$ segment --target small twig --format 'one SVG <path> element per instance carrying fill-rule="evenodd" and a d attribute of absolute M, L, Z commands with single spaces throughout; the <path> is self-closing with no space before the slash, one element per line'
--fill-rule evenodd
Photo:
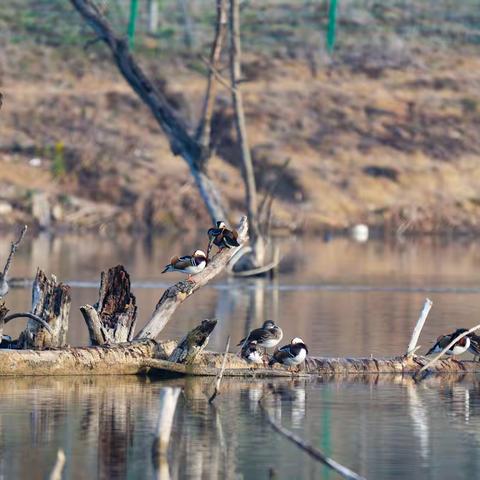
<path fill-rule="evenodd" d="M 218 376 L 217 377 L 216 382 L 215 389 L 212 395 L 209 399 L 209 403 L 211 404 L 219 394 L 220 385 L 226 365 L 226 360 L 230 344 L 230 335 L 227 340 L 227 341 L 220 371 Z"/>
<path fill-rule="evenodd" d="M 59 449 L 57 453 L 57 457 L 56 462 L 49 477 L 49 480 L 61 480 L 62 476 L 62 474 L 65 464 L 66 458 L 63 449 Z"/>
<path fill-rule="evenodd" d="M 4 320 L 4 323 L 8 323 L 10 321 L 19 318 L 29 318 L 36 321 L 42 325 L 50 334 L 54 334 L 51 328 L 48 324 L 48 323 L 38 316 L 32 313 L 26 312 L 20 312 L 22 313 L 17 313 L 6 316 Z"/>
<path fill-rule="evenodd" d="M 208 59 L 201 55 L 200 58 L 205 64 L 209 69 L 220 84 L 221 84 L 226 88 L 231 91 L 236 91 L 235 87 L 229 84 L 229 83 L 220 73 L 210 62 Z"/>
<path fill-rule="evenodd" d="M 453 346 L 460 340 L 471 333 L 472 333 L 480 328 L 480 324 L 478 324 L 478 325 L 456 337 L 435 357 L 418 371 L 415 376 L 417 376 L 421 373 L 426 370 L 435 363 Z"/>
<path fill-rule="evenodd" d="M 432 302 L 430 299 L 426 298 L 424 305 L 415 327 L 412 334 L 405 356 L 409 357 L 413 356 L 416 350 L 416 346 L 421 332 L 429 312 L 432 306 Z"/>
<path fill-rule="evenodd" d="M 330 458 L 324 454 L 319 450 L 296 435 L 275 421 L 268 410 L 263 404 L 263 396 L 259 401 L 259 406 L 265 414 L 267 421 L 277 433 L 279 433 L 316 460 L 322 463 L 336 472 L 343 477 L 350 480 L 365 480 L 365 477 L 361 476 Z"/>
<path fill-rule="evenodd" d="M 22 241 L 28 228 L 25 224 L 16 242 L 12 242 L 11 247 L 10 253 L 4 268 L 2 276 L 5 280 L 7 276 L 10 269 L 13 258 L 16 252 L 19 245 Z"/>

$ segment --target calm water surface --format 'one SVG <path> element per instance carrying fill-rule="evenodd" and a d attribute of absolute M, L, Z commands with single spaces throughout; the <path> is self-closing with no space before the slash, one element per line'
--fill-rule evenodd
<path fill-rule="evenodd" d="M 277 418 L 337 460 L 371 479 L 414 478 L 430 479 L 477 478 L 480 471 L 478 415 L 480 411 L 479 384 L 477 378 L 435 378 L 416 386 L 404 378 L 369 377 L 347 380 L 283 381 L 279 382 L 225 381 L 225 393 L 218 399 L 218 411 L 211 410 L 205 400 L 211 389 L 211 379 L 173 381 L 185 389 L 177 410 L 168 468 L 171 478 L 268 478 L 270 468 L 277 478 L 337 478 L 276 435 L 262 420 L 257 403 L 263 392 L 274 388 L 282 393 L 270 402 Z M 283 327 L 286 337 L 302 336 L 314 355 L 346 356 L 402 354 L 426 295 L 435 302 L 419 343 L 426 349 L 441 332 L 478 323 L 480 300 L 480 248 L 475 242 L 426 240 L 387 243 L 372 241 L 361 245 L 343 237 L 326 243 L 319 239 L 281 241 L 282 271 L 276 281 L 241 281 L 221 278 L 183 304 L 162 335 L 166 338 L 178 337 L 203 318 L 215 316 L 220 322 L 210 341 L 211 349 L 222 350 L 227 336 L 240 340 L 245 331 L 271 317 Z M 158 410 L 158 391 L 170 382 L 121 377 L 93 378 L 0 379 L 0 479 L 45 478 L 53 463 L 58 447 L 65 448 L 68 466 L 64 478 L 153 478 L 151 447 Z M 182 278 L 174 274 L 161 276 L 159 272 L 172 254 L 192 252 L 200 243 L 180 244 L 174 238 L 155 238 L 144 242 L 128 238 L 69 237 L 55 238 L 44 236 L 23 244 L 13 266 L 13 277 L 33 277 L 37 266 L 73 285 L 69 343 L 78 345 L 87 343 L 87 332 L 77 307 L 96 301 L 99 271 L 122 262 L 131 274 L 139 307 L 139 328 L 147 319 L 167 283 Z M 13 289 L 6 300 L 12 312 L 30 309 L 29 289 Z M 24 324 L 9 324 L 5 333 L 18 334 Z M 0 254 L 7 253 L 9 237 L 1 237 Z"/>

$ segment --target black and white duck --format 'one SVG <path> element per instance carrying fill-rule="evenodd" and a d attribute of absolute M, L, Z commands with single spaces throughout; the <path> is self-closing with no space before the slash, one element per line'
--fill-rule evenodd
<path fill-rule="evenodd" d="M 305 360 L 309 350 L 301 338 L 296 337 L 292 339 L 290 344 L 286 345 L 275 351 L 269 363 L 269 367 L 277 363 L 290 367 L 297 366 L 301 365 Z"/>

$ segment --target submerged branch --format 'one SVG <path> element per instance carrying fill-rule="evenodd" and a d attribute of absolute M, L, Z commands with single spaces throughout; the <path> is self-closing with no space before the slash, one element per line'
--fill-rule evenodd
<path fill-rule="evenodd" d="M 226 364 L 226 359 L 230 344 L 230 336 L 228 336 L 224 354 L 221 368 L 216 380 L 216 383 L 214 391 L 212 395 L 209 399 L 209 400 L 210 405 L 215 399 L 218 395 L 220 391 L 220 386 L 221 382 L 224 372 Z"/>
<path fill-rule="evenodd" d="M 367 480 L 361 476 L 327 456 L 322 452 L 281 425 L 274 420 L 268 409 L 263 403 L 263 396 L 259 401 L 259 405 L 264 413 L 267 420 L 274 430 L 310 456 L 336 472 L 344 478 L 351 480 Z"/>

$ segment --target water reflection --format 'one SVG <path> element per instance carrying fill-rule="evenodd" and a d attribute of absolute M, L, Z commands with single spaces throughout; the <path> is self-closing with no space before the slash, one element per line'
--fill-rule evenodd
<path fill-rule="evenodd" d="M 479 466 L 480 378 L 470 375 L 462 377 L 431 377 L 417 386 L 409 377 L 368 375 L 341 379 L 283 380 L 273 381 L 224 379 L 224 391 L 213 408 L 207 401 L 213 387 L 211 379 L 152 381 L 133 377 L 4 379 L 0 380 L 0 477 L 43 479 L 53 464 L 58 447 L 64 448 L 67 456 L 66 479 L 99 478 L 103 479 L 144 478 L 180 479 L 266 478 L 273 467 L 278 478 L 325 478 L 325 470 L 274 433 L 264 421 L 257 402 L 264 394 L 275 419 L 324 450 L 324 452 L 370 479 L 409 478 L 451 478 L 455 469 L 462 472 L 462 478 L 474 476 Z M 167 461 L 156 465 L 152 460 L 152 446 L 159 409 L 159 391 L 166 385 L 176 385 L 184 388 L 176 410 Z"/>

